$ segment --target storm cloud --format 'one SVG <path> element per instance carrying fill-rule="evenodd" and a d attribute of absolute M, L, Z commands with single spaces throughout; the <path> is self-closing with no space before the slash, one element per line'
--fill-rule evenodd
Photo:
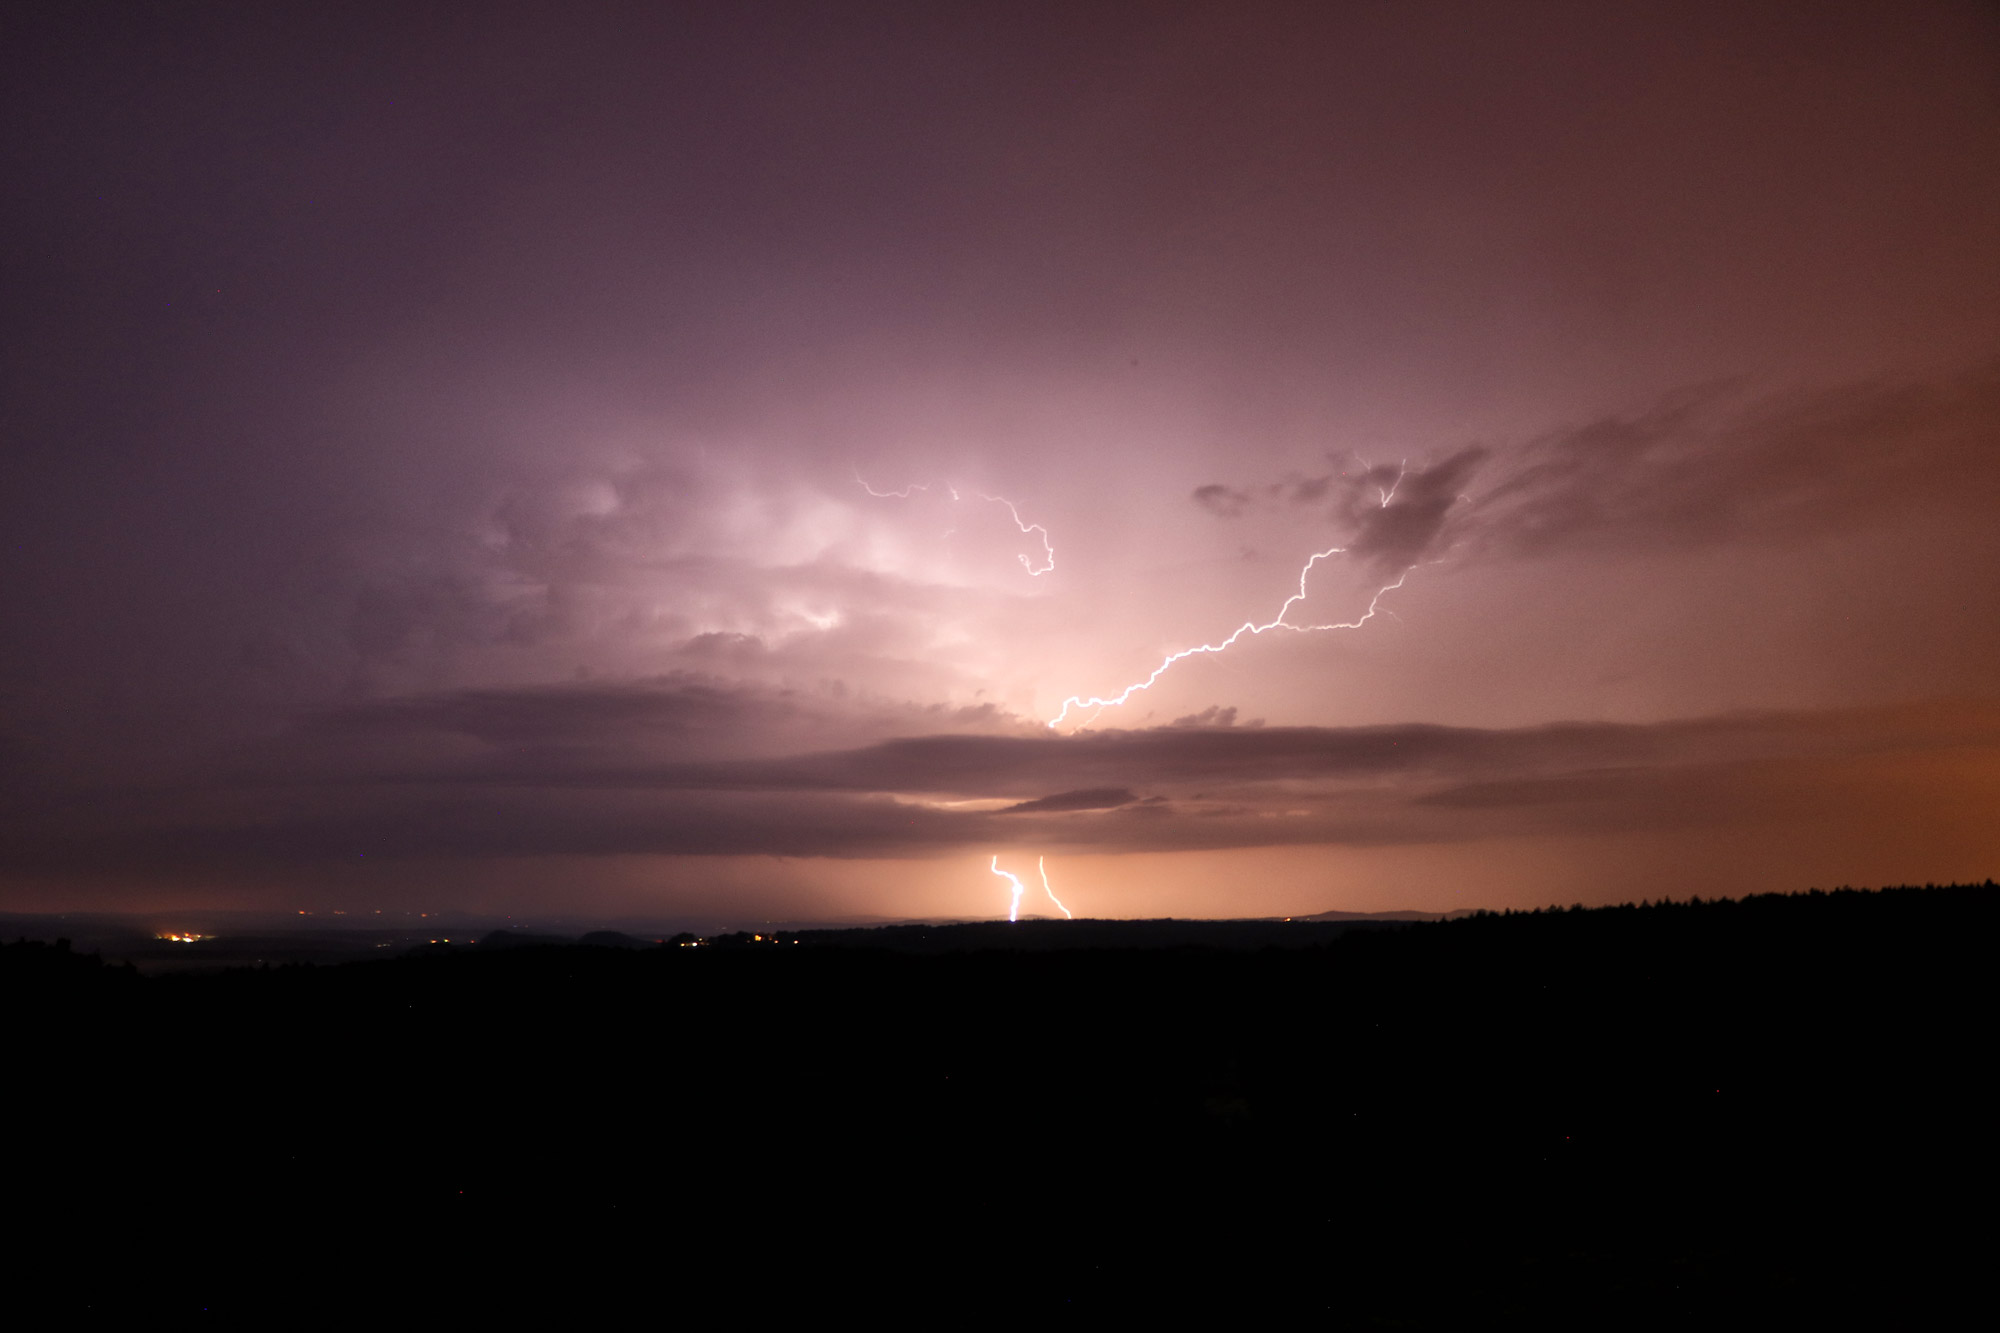
<path fill-rule="evenodd" d="M 1390 574 L 1445 555 L 1465 562 L 1552 557 L 1567 552 L 1610 554 L 1774 544 L 1894 523 L 1921 509 L 1942 507 L 1972 516 L 2000 509 L 2000 360 L 1936 380 L 1870 380 L 1761 398 L 1732 383 L 1679 391 L 1640 411 L 1604 417 L 1506 447 L 1467 445 L 1431 464 L 1367 464 L 1304 487 L 1296 478 L 1241 490 L 1214 482 L 1197 489 L 1194 499 L 1218 517 L 1237 518 L 1259 507 L 1309 503 L 1330 487 L 1338 497 L 1325 512 L 1349 553 Z"/>
<path fill-rule="evenodd" d="M 1924 509 L 1986 514 L 2000 506 L 2000 360 L 1949 378 L 1917 381 L 1873 380 L 1772 397 L 1748 397 L 1735 385 L 1679 393 L 1636 415 L 1607 417 L 1533 440 L 1519 450 L 1511 468 L 1469 504 L 1465 524 L 1471 546 L 1487 553 L 1539 559 L 1569 551 L 1634 551 L 1770 544 L 1896 522 Z"/>
<path fill-rule="evenodd" d="M 0 906 L 193 901 L 223 883 L 245 904 L 288 904 L 301 885 L 491 901 L 502 879 L 544 902 L 805 902 L 825 880 L 845 912 L 960 911 L 997 849 L 1096 848 L 1100 907 L 1230 913 L 1252 899 L 1383 909 L 1444 906 L 1442 878 L 1404 879 L 1410 850 L 1547 838 L 1542 861 L 1601 897 L 1663 855 L 1616 838 L 1693 829 L 1752 876 L 1992 874 L 1991 820 L 1950 823 L 1986 791 L 2000 634 L 2000 121 L 1989 93 L 2000 26 L 1957 0 L 1808 12 L 1754 6 L 814 5 L 603 10 L 524 4 L 191 9 L 33 6 L 0 46 L 8 232 L 0 532 Z M 1528 860 L 1483 854 L 1467 874 L 1528 892 Z"/>
<path fill-rule="evenodd" d="M 2000 778 L 2000 711 L 1976 705 L 1715 717 L 1655 725 L 1568 724 L 1502 729 L 1409 725 L 1359 728 L 1159 728 L 1135 731 L 907 736 L 825 753 L 719 760 L 690 757 L 685 720 L 769 706 L 763 696 L 680 687 L 479 692 L 319 716 L 247 768 L 169 792 L 124 794 L 10 821 L 0 847 L 16 869 L 72 861 L 124 865 L 148 859 L 195 865 L 351 857 L 398 858 L 735 854 L 898 857 L 993 846 L 1108 849 L 1427 844 L 1538 832 L 1679 827 L 1851 809 L 1871 788 L 1867 773 L 1887 756 L 1918 767 L 1971 760 L 1990 781 Z M 328 769 L 330 739 L 360 738 L 369 762 L 336 745 L 346 762 Z"/>

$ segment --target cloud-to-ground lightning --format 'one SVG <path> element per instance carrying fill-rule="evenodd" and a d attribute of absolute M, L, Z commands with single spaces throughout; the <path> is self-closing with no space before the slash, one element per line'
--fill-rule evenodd
<path fill-rule="evenodd" d="M 1072 710 L 1101 709 L 1123 705 L 1134 695 L 1147 690 L 1177 662 L 1196 655 L 1222 653 L 1246 635 L 1259 635 L 1275 630 L 1305 633 L 1359 628 L 1375 615 L 1384 595 L 1401 587 L 1409 571 L 1377 590 L 1363 613 L 1353 621 L 1295 626 L 1284 619 L 1295 604 L 1307 596 L 1306 584 L 1310 572 L 1320 561 L 1344 552 L 1347 548 L 1337 547 L 1313 554 L 1300 571 L 1297 592 L 1286 599 L 1276 616 L 1264 623 L 1246 622 L 1223 640 L 1178 651 L 1168 656 L 1143 680 L 1127 686 L 1116 695 L 1100 697 L 1072 696 L 1064 701 L 1058 714 L 1046 723 L 1050 729 L 1058 728 L 1067 718 Z"/>
<path fill-rule="evenodd" d="M 976 492 L 980 499 L 1005 506 L 1020 532 L 1025 535 L 1037 535 L 1043 547 L 1043 560 L 1039 566 L 1028 554 L 1018 554 L 1017 558 L 1030 577 L 1050 573 L 1055 567 L 1055 555 L 1050 534 L 1044 525 L 1023 521 L 1015 502 L 1006 497 Z M 910 499 L 914 493 L 931 489 L 928 485 L 914 483 L 899 490 L 879 491 L 866 482 L 856 470 L 853 477 L 866 493 L 875 498 Z M 952 502 L 958 502 L 962 498 L 955 486 L 946 484 Z"/>
<path fill-rule="evenodd" d="M 1040 856 L 1038 860 L 1038 865 L 1045 891 L 1050 899 L 1058 909 L 1062 911 L 1066 919 L 1075 919 L 1070 911 L 1053 892 L 1048 876 L 1045 863 L 1045 856 Z"/>
<path fill-rule="evenodd" d="M 1262 624 L 1247 621 L 1223 640 L 1178 651 L 1165 658 L 1145 679 L 1127 686 L 1116 695 L 1105 697 L 1072 696 L 1064 701 L 1057 715 L 1046 723 L 1053 730 L 1067 720 L 1072 709 L 1103 709 L 1122 705 L 1134 695 L 1148 689 L 1178 661 L 1200 654 L 1217 654 L 1227 650 L 1246 634 L 1253 636 L 1280 629 L 1298 633 L 1307 633 L 1360 628 L 1377 613 L 1384 596 L 1402 586 L 1410 571 L 1406 568 L 1395 580 L 1377 589 L 1364 612 L 1352 621 L 1297 626 L 1285 620 L 1292 607 L 1307 596 L 1307 581 L 1312 570 L 1320 561 L 1345 552 L 1346 547 L 1337 547 L 1314 553 L 1300 569 L 1297 592 L 1287 598 L 1275 617 Z M 1408 472 L 1407 458 L 1398 465 L 1396 476 L 1386 487 L 1376 483 L 1380 509 L 1388 509 Z M 1369 474 L 1376 468 L 1357 454 L 1353 455 Z"/>
<path fill-rule="evenodd" d="M 1025 891 L 1025 887 L 1019 877 L 1010 872 L 1001 870 L 997 864 L 997 854 L 993 854 L 990 864 L 991 873 L 1007 880 L 1011 885 L 1011 898 L 1009 912 L 1009 922 L 1017 921 L 1020 903 Z"/>
<path fill-rule="evenodd" d="M 1011 894 L 1009 913 L 1010 922 L 1018 921 L 1020 905 L 1026 889 L 1021 879 L 1011 872 L 1000 869 L 997 863 L 997 854 L 993 854 L 990 863 L 991 873 L 1009 882 Z M 1064 915 L 1066 919 L 1074 919 L 1072 913 L 1053 892 L 1046 868 L 1044 855 L 1038 858 L 1038 868 L 1045 892 L 1051 901 Z"/>

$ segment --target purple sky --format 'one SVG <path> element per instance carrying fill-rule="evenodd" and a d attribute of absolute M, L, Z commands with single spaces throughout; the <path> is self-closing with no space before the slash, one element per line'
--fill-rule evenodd
<path fill-rule="evenodd" d="M 1009 893 L 989 859 L 1032 879 L 1038 856 L 1079 915 L 1219 915 L 1531 904 L 1992 876 L 2000 864 L 2000 22 L 1990 4 L 1010 5 L 372 6 L 95 5 L 13 21 L 0 48 L 6 212 L 0 641 L 0 908 L 410 908 L 681 917 L 1005 914 Z"/>

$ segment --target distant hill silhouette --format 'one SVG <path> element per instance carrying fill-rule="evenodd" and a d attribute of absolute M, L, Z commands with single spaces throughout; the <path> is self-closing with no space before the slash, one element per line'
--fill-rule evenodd
<path fill-rule="evenodd" d="M 641 939 L 619 931 L 611 930 L 599 930 L 586 933 L 577 942 L 584 947 L 633 949 L 652 946 L 655 942 Z"/>
<path fill-rule="evenodd" d="M 541 946 L 567 946 L 577 942 L 573 937 L 504 929 L 493 930 L 479 939 L 480 946 L 487 949 L 502 949 Z"/>
<path fill-rule="evenodd" d="M 1443 913 L 1436 913 L 1407 910 L 1396 910 L 1376 912 L 1354 912 L 1333 910 L 1307 915 L 1289 917 L 1283 919 L 1295 922 L 1346 921 L 1432 921 L 1456 919 L 1478 914 L 1470 909 Z"/>

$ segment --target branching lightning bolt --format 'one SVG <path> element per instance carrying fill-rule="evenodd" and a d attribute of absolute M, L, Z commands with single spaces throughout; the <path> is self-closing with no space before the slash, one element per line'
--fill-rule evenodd
<path fill-rule="evenodd" d="M 1378 494 L 1380 498 L 1380 507 L 1387 508 L 1393 499 L 1396 491 L 1407 472 L 1407 458 L 1399 466 L 1398 474 L 1394 482 L 1385 490 L 1378 487 Z"/>
<path fill-rule="evenodd" d="M 1376 486 L 1381 508 L 1387 508 L 1393 499 L 1396 492 L 1407 473 L 1408 467 L 1408 459 L 1401 460 L 1396 478 L 1387 488 Z M 1349 454 L 1362 466 L 1365 472 L 1373 472 L 1374 465 L 1354 450 L 1349 450 Z"/>
<path fill-rule="evenodd" d="M 1037 534 L 1043 546 L 1043 563 L 1039 566 L 1026 554 L 1016 555 L 1022 566 L 1030 576 L 1038 576 L 1051 572 L 1056 564 L 1050 533 L 1043 525 L 1026 523 L 1021 517 L 1015 502 L 1005 497 L 976 493 L 980 499 L 1007 507 L 1019 531 L 1024 535 Z M 856 470 L 853 477 L 866 493 L 875 498 L 910 499 L 915 492 L 928 491 L 931 487 L 921 484 L 912 484 L 900 490 L 878 491 L 864 480 Z M 955 503 L 962 498 L 954 485 L 947 484 L 945 488 Z"/>
<path fill-rule="evenodd" d="M 1178 661 L 1200 654 L 1222 653 L 1247 634 L 1254 636 L 1280 629 L 1298 633 L 1358 629 L 1377 614 L 1383 596 L 1403 586 L 1409 569 L 1376 591 L 1364 612 L 1353 621 L 1310 625 L 1292 625 L 1284 619 L 1292 607 L 1307 596 L 1307 580 L 1312 568 L 1322 560 L 1346 551 L 1342 546 L 1312 554 L 1300 571 L 1297 592 L 1287 599 L 1273 619 L 1263 624 L 1246 622 L 1222 641 L 1182 650 L 1168 656 L 1142 681 L 1128 686 L 1115 696 L 1083 698 L 1075 695 L 1065 700 L 1058 714 L 1046 723 L 1051 730 L 1060 727 L 1072 710 L 1095 709 L 1091 721 L 1106 708 L 1123 705 L 1134 695 L 1148 689 Z M 1399 466 L 1397 475 L 1387 488 L 1376 487 L 1381 508 L 1388 508 L 1408 470 L 1407 458 Z M 1356 453 L 1355 458 L 1371 471 L 1373 466 Z"/>
<path fill-rule="evenodd" d="M 1005 505 L 1009 510 L 1018 528 L 1023 534 L 1039 533 L 1044 548 L 1045 564 L 1037 569 L 1029 556 L 1021 553 L 1017 558 L 1030 576 L 1039 576 L 1053 570 L 1055 561 L 1052 544 L 1046 528 L 1039 524 L 1027 524 L 1021 518 L 1014 502 L 1004 497 L 981 494 L 980 498 L 988 501 Z"/>
<path fill-rule="evenodd" d="M 1058 714 L 1046 723 L 1052 729 L 1059 727 L 1074 709 L 1104 708 L 1122 705 L 1134 695 L 1148 689 L 1176 663 L 1191 656 L 1224 652 L 1246 635 L 1259 635 L 1275 629 L 1303 633 L 1359 628 L 1375 616 L 1384 595 L 1401 587 L 1408 574 L 1407 570 L 1375 593 L 1365 611 L 1353 621 L 1308 625 L 1289 624 L 1285 618 L 1292 606 L 1306 597 L 1306 583 L 1311 570 L 1320 561 L 1344 552 L 1347 548 L 1337 547 L 1313 554 L 1300 570 L 1298 591 L 1287 599 L 1274 618 L 1262 624 L 1246 622 L 1223 640 L 1182 650 L 1168 656 L 1144 680 L 1130 685 L 1114 696 L 1088 698 L 1073 696 L 1065 700 Z"/>

